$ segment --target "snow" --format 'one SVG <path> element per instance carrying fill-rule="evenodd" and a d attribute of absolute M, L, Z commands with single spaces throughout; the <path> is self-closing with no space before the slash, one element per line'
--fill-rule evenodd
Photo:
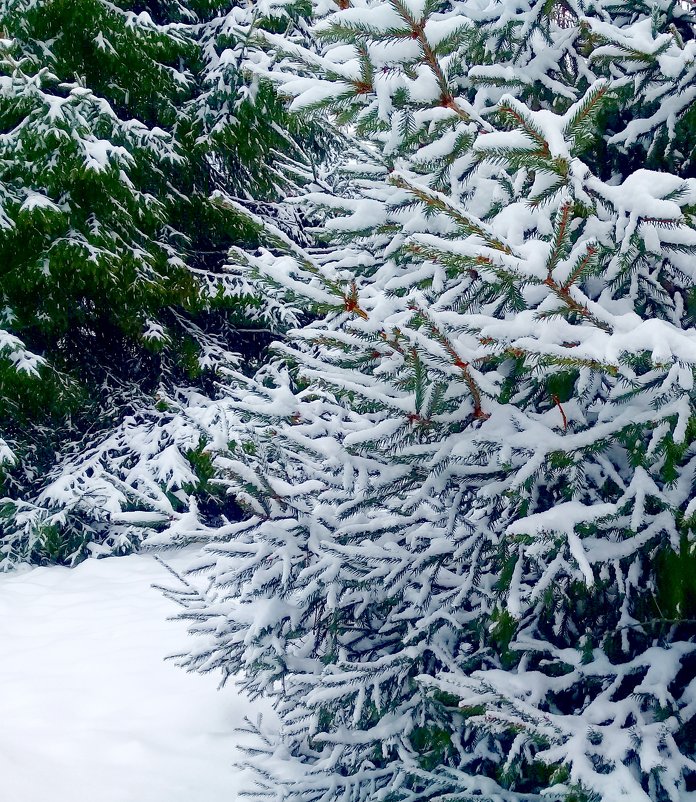
<path fill-rule="evenodd" d="M 456 34 L 466 28 L 471 27 L 472 23 L 469 19 L 461 15 L 455 15 L 447 17 L 433 15 L 426 18 L 424 29 L 425 35 L 428 42 L 431 47 L 435 48 L 448 38 Z"/>
<path fill-rule="evenodd" d="M 43 567 L 0 576 L 0 685 L 4 694 L 0 722 L 0 773 L 3 799 L 14 802 L 210 802 L 235 799 L 240 786 L 240 771 L 233 766 L 241 736 L 235 730 L 247 715 L 255 719 L 260 705 L 253 706 L 230 685 L 218 692 L 216 675 L 188 674 L 163 656 L 188 647 L 184 624 L 165 620 L 179 609 L 150 585 L 174 580 L 150 554 L 87 560 L 75 568 Z M 180 553 L 166 560 L 177 569 L 190 560 L 190 554 Z"/>
<path fill-rule="evenodd" d="M 62 211 L 60 207 L 49 198 L 41 193 L 27 189 L 26 192 L 26 198 L 20 208 L 20 213 L 32 212 L 35 209 L 46 209 L 60 214 Z"/>
<path fill-rule="evenodd" d="M 0 354 L 4 360 L 6 359 L 13 363 L 15 370 L 20 373 L 38 377 L 39 375 L 39 368 L 45 364 L 45 360 L 41 357 L 26 350 L 23 342 L 13 334 L 4 329 L 0 329 Z"/>

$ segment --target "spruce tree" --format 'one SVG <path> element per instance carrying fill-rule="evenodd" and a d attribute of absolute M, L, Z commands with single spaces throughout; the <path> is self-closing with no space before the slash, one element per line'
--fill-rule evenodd
<path fill-rule="evenodd" d="M 99 552 L 129 550 L 143 538 L 139 528 L 119 529 L 110 513 L 142 504 L 142 499 L 167 497 L 168 521 L 186 502 L 171 495 L 204 482 L 200 437 L 183 439 L 171 470 L 134 471 L 144 452 L 156 454 L 174 442 L 167 433 L 148 446 L 134 419 L 149 433 L 178 418 L 178 394 L 192 385 L 211 398 L 222 372 L 258 355 L 269 337 L 262 330 L 281 327 L 289 312 L 263 300 L 227 259 L 230 244 L 258 245 L 261 219 L 274 219 L 276 199 L 299 181 L 312 177 L 312 158 L 322 150 L 321 138 L 305 126 L 293 126 L 269 83 L 249 76 L 244 60 L 264 55 L 250 48 L 250 36 L 258 26 L 277 27 L 295 13 L 278 6 L 265 15 L 225 1 L 179 3 L 13 0 L 2 5 L 1 81 L 2 225 L 0 232 L 3 323 L 0 351 L 0 457 L 6 468 L 2 550 L 7 564 L 22 558 L 73 561 L 83 556 L 92 539 Z M 297 218 L 279 221 L 289 231 L 300 228 Z M 247 136 L 254 147 L 241 147 Z"/>
<path fill-rule="evenodd" d="M 212 576 L 211 589 L 174 592 L 200 641 L 180 660 L 188 669 L 241 676 L 247 691 L 275 698 L 282 725 L 250 759 L 260 798 L 316 800 L 686 800 L 694 793 L 696 643 L 694 566 L 694 262 L 696 235 L 693 12 L 680 2 L 411 0 L 315 2 L 314 48 L 280 35 L 266 37 L 279 51 L 271 70 L 296 109 L 345 125 L 354 142 L 329 190 L 307 193 L 298 201 L 326 218 L 313 247 L 247 253 L 249 274 L 267 282 L 268 292 L 318 316 L 278 347 L 281 360 L 239 389 L 229 403 L 248 428 L 226 455 L 223 483 L 252 516 L 224 527 L 192 568 Z"/>

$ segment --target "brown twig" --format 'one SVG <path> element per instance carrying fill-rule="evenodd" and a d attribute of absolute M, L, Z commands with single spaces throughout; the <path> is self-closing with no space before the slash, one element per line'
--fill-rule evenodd
<path fill-rule="evenodd" d="M 562 405 L 558 396 L 559 395 L 552 395 L 552 399 L 555 404 L 558 408 L 561 414 L 563 423 L 563 428 L 566 432 L 568 423 L 567 418 Z"/>
<path fill-rule="evenodd" d="M 460 370 L 463 376 L 465 382 L 471 394 L 474 405 L 474 418 L 482 420 L 486 420 L 490 417 L 490 413 L 485 413 L 482 408 L 482 394 L 470 370 L 470 363 L 462 359 L 449 339 L 429 317 L 425 311 L 413 305 L 410 308 L 418 314 L 423 319 L 433 335 L 452 359 L 454 366 Z"/>

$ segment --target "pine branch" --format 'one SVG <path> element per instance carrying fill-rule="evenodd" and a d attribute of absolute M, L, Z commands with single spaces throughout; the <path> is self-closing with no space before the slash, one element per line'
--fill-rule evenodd
<path fill-rule="evenodd" d="M 420 185 L 416 185 L 397 173 L 392 173 L 389 177 L 389 182 L 396 187 L 407 190 L 431 209 L 442 212 L 459 224 L 467 234 L 480 237 L 489 247 L 509 255 L 513 255 L 512 248 L 493 234 L 481 221 L 454 206 L 444 195 L 430 190 Z"/>
<path fill-rule="evenodd" d="M 410 307 L 425 323 L 429 331 L 442 346 L 450 357 L 454 366 L 459 369 L 470 392 L 474 406 L 474 419 L 485 420 L 491 416 L 482 409 L 482 393 L 471 372 L 469 363 L 463 360 L 450 340 L 432 320 L 426 311 L 415 304 Z"/>

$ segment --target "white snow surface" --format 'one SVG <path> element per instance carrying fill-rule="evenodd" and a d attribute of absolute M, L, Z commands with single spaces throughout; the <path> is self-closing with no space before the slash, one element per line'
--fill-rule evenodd
<path fill-rule="evenodd" d="M 189 646 L 184 623 L 166 620 L 179 608 L 150 585 L 171 584 L 175 581 L 150 554 L 89 560 L 73 569 L 46 566 L 0 576 L 0 799 L 12 802 L 227 802 L 236 799 L 243 777 L 233 765 L 244 737 L 235 731 L 248 715 L 255 719 L 260 709 L 229 684 L 218 692 L 218 676 L 189 674 L 162 658 Z M 176 570 L 190 561 L 190 553 L 164 557 Z"/>

